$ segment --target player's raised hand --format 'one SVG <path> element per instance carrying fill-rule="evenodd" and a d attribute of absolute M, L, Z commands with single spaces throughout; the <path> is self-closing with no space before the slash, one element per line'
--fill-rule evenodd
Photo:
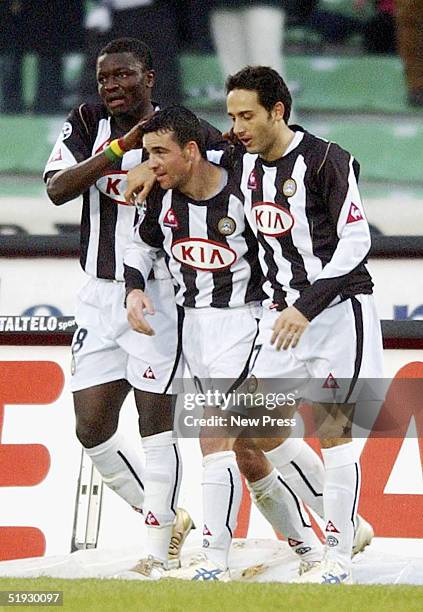
<path fill-rule="evenodd" d="M 138 123 L 121 138 L 119 140 L 122 147 L 124 151 L 128 151 L 134 149 L 138 149 L 142 148 L 143 142 L 143 125 L 150 120 L 154 113 L 151 114 Z"/>
<path fill-rule="evenodd" d="M 233 127 L 230 128 L 230 129 L 222 134 L 223 138 L 229 142 L 230 144 L 235 145 L 240 144 L 240 142 L 234 132 Z"/>
<path fill-rule="evenodd" d="M 127 176 L 127 188 L 125 191 L 124 196 L 126 201 L 132 204 L 141 203 L 145 201 L 151 190 L 156 180 L 156 177 L 154 173 L 149 167 L 147 161 L 128 171 Z"/>
<path fill-rule="evenodd" d="M 155 335 L 154 331 L 147 321 L 144 315 L 145 313 L 153 315 L 155 311 L 151 300 L 142 290 L 134 289 L 127 295 L 126 304 L 128 321 L 132 329 L 140 333 L 151 336 Z"/>
<path fill-rule="evenodd" d="M 293 305 L 283 310 L 273 326 L 273 331 L 271 339 L 271 344 L 279 351 L 280 349 L 287 350 L 288 348 L 297 346 L 301 336 L 309 323 L 306 317 L 297 309 Z"/>

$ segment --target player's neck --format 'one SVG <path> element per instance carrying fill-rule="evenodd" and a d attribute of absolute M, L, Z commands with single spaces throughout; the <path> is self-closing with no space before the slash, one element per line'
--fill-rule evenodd
<path fill-rule="evenodd" d="M 202 157 L 195 165 L 187 181 L 179 189 L 183 194 L 194 200 L 199 201 L 210 199 L 219 193 L 224 187 L 227 181 L 227 173 L 223 168 L 213 165 Z"/>
<path fill-rule="evenodd" d="M 283 124 L 278 131 L 275 138 L 269 145 L 267 149 L 263 151 L 259 154 L 262 159 L 266 161 L 271 162 L 275 161 L 283 156 L 286 151 L 291 143 L 296 133 L 290 129 L 286 124 Z"/>

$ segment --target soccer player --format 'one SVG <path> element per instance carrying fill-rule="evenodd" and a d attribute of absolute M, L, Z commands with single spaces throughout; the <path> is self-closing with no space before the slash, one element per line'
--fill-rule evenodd
<path fill-rule="evenodd" d="M 177 285 L 176 303 L 184 309 L 182 351 L 193 378 L 213 390 L 228 391 L 246 377 L 257 333 L 262 278 L 257 256 L 257 242 L 245 220 L 243 199 L 236 183 L 223 168 L 210 163 L 205 156 L 205 144 L 198 119 L 184 107 L 170 107 L 159 112 L 143 126 L 144 146 L 149 154 L 148 166 L 154 171 L 158 183 L 147 199 L 146 212 L 125 255 L 125 272 L 128 318 L 132 328 L 144 334 L 153 334 L 155 327 L 154 308 L 146 282 L 156 259 L 163 251 L 169 270 Z M 203 494 L 204 528 L 203 556 L 188 567 L 174 572 L 172 577 L 192 580 L 224 580 L 228 578 L 228 553 L 236 523 L 241 496 L 240 474 L 233 449 L 236 431 L 218 422 L 215 427 L 203 428 L 200 437 L 203 458 Z M 302 512 L 301 501 L 276 478 L 279 495 L 280 530 L 303 548 L 298 554 L 312 562 L 320 552 L 320 543 Z M 140 566 L 139 572 L 148 578 L 159 578 L 167 567 L 164 554 L 167 550 L 170 532 L 151 524 L 151 540 L 147 543 L 149 556 Z M 171 517 L 169 502 L 171 490 L 165 479 L 161 478 L 162 486 L 148 508 L 151 515 L 160 517 L 160 526 L 168 524 Z M 204 415 L 223 418 L 219 406 L 208 405 Z"/>
<path fill-rule="evenodd" d="M 102 104 L 83 104 L 71 112 L 64 125 L 46 166 L 44 176 L 49 197 L 57 206 L 83 195 L 81 223 L 81 265 L 89 280 L 79 293 L 76 319 L 79 325 L 72 342 L 72 388 L 75 408 L 77 437 L 109 487 L 136 509 L 144 509 L 144 492 L 150 473 L 154 473 L 155 458 L 158 446 L 164 452 L 166 469 L 176 491 L 180 484 L 181 466 L 177 445 L 172 435 L 173 419 L 172 381 L 177 372 L 180 354 L 180 337 L 172 282 L 166 269 L 159 260 L 154 267 L 154 279 L 148 281 L 148 288 L 157 305 L 155 321 L 157 333 L 155 337 L 140 336 L 129 328 L 124 307 L 123 253 L 140 214 L 135 207 L 127 205 L 123 197 L 127 170 L 142 161 L 145 156 L 137 124 L 152 115 L 156 107 L 151 95 L 155 79 L 150 49 L 137 39 L 118 39 L 111 42 L 100 51 L 97 61 L 97 85 Z M 139 414 L 139 430 L 144 439 L 147 473 L 141 459 L 118 432 L 119 411 L 132 386 L 136 388 L 135 398 Z M 192 524 L 186 513 L 180 512 L 175 526 L 170 550 L 173 557 L 178 556 L 182 541 Z M 220 133 L 204 122 L 202 126 L 208 146 L 212 147 L 221 141 Z M 146 513 L 146 523 L 153 519 Z M 173 517 L 177 508 L 172 506 Z"/>
<path fill-rule="evenodd" d="M 332 584 L 351 582 L 351 558 L 360 488 L 360 470 L 358 456 L 351 438 L 351 428 L 358 378 L 382 378 L 382 342 L 380 326 L 373 302 L 371 277 L 365 265 L 370 247 L 370 234 L 357 185 L 359 165 L 349 153 L 337 145 L 319 138 L 296 126 L 287 127 L 292 102 L 289 90 L 280 75 L 269 67 L 248 67 L 229 77 L 226 84 L 228 113 L 232 120 L 233 133 L 243 145 L 238 161 L 242 168 L 241 188 L 247 217 L 258 239 L 259 256 L 266 279 L 264 286 L 267 297 L 256 346 L 258 353 L 251 372 L 258 379 L 320 379 L 323 383 L 303 392 L 306 399 L 314 402 L 325 469 L 323 499 L 326 539 L 325 553 L 321 563 L 298 580 Z M 271 461 L 277 461 L 279 451 L 277 447 L 266 454 Z"/>

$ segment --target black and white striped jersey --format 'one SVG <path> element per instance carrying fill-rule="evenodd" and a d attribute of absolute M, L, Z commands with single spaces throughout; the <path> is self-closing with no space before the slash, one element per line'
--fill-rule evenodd
<path fill-rule="evenodd" d="M 84 194 L 81 218 L 80 253 L 80 263 L 85 272 L 94 277 L 112 280 L 123 280 L 123 257 L 126 246 L 131 239 L 134 225 L 139 221 L 136 207 L 126 205 L 123 195 L 126 188 L 126 175 L 128 171 L 146 159 L 146 152 L 142 149 L 128 151 Z M 71 112 L 65 122 L 44 170 L 44 179 L 48 173 L 68 168 L 91 157 L 107 147 L 112 139 L 121 137 L 123 133 L 118 127 L 103 105 L 90 105 L 84 104 Z M 208 148 L 220 148 L 224 145 L 220 132 L 206 122 L 202 121 Z"/>
<path fill-rule="evenodd" d="M 168 268 L 177 285 L 176 300 L 180 306 L 197 308 L 206 307 L 237 307 L 253 301 L 261 301 L 264 296 L 262 292 L 262 276 L 257 257 L 258 245 L 253 233 L 245 219 L 243 201 L 238 187 L 229 180 L 225 187 L 215 196 L 205 201 L 194 201 L 176 190 L 164 191 L 156 187 L 148 199 L 144 218 L 136 228 L 132 244 L 128 246 L 125 256 L 125 277 L 127 291 L 136 288 L 143 289 L 152 265 L 157 254 L 164 251 Z"/>
<path fill-rule="evenodd" d="M 359 293 L 372 293 L 373 282 L 365 266 L 371 243 L 369 227 L 364 212 L 358 188 L 359 165 L 351 155 L 336 144 L 327 142 L 295 126 L 295 135 L 284 155 L 274 162 L 266 162 L 257 155 L 241 152 L 236 162 L 236 170 L 244 198 L 246 215 L 259 243 L 259 258 L 266 280 L 263 287 L 271 303 L 282 309 L 293 304 L 310 320 L 328 306 Z"/>

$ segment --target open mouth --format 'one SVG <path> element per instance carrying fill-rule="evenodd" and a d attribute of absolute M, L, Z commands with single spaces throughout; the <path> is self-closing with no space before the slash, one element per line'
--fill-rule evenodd
<path fill-rule="evenodd" d="M 119 98 L 109 99 L 107 102 L 108 107 L 112 109 L 117 108 L 125 104 L 125 98 L 121 97 Z"/>
<path fill-rule="evenodd" d="M 251 144 L 252 140 L 251 138 L 244 138 L 240 139 L 242 143 L 245 147 L 247 147 Z"/>

